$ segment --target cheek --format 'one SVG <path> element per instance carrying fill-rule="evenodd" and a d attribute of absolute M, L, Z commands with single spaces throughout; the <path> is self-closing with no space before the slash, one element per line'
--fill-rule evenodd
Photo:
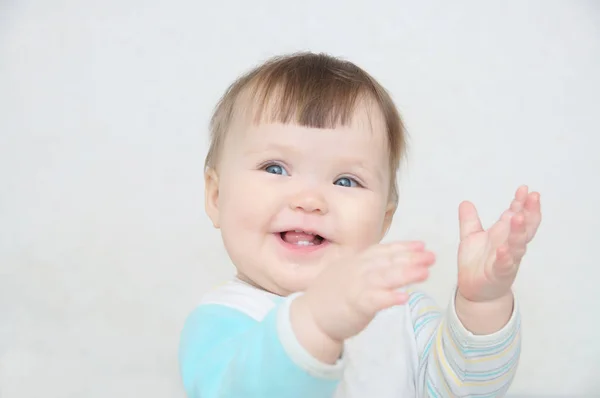
<path fill-rule="evenodd" d="M 369 194 L 359 197 L 354 200 L 340 200 L 340 215 L 342 232 L 350 244 L 358 249 L 362 249 L 379 242 L 382 235 L 385 212 L 385 204 L 378 196 Z"/>
<path fill-rule="evenodd" d="M 260 184 L 252 175 L 240 174 L 236 179 L 225 179 L 222 183 L 220 195 L 220 214 L 223 233 L 227 233 L 231 230 L 241 232 L 250 230 L 254 231 L 262 229 L 269 221 L 274 205 L 273 201 L 275 196 L 270 193 L 268 187 Z"/>

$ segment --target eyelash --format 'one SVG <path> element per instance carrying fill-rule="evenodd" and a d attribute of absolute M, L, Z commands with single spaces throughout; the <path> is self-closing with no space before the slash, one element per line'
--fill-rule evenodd
<path fill-rule="evenodd" d="M 260 166 L 260 170 L 267 171 L 268 168 L 274 166 L 280 167 L 284 172 L 288 174 L 288 175 L 272 173 L 271 174 L 286 176 L 289 176 L 289 173 L 286 167 L 282 163 L 274 161 L 269 162 L 265 163 Z M 356 188 L 365 188 L 365 184 L 362 183 L 358 178 L 349 176 L 341 176 L 336 178 L 333 182 L 334 185 L 338 185 L 334 183 L 341 179 L 347 179 L 356 184 Z"/>
<path fill-rule="evenodd" d="M 260 170 L 266 171 L 269 167 L 276 166 L 281 168 L 285 173 L 289 174 L 286 167 L 281 163 L 279 162 L 271 161 L 266 163 L 265 163 L 260 166 Z M 275 173 L 270 173 L 273 174 Z"/>
<path fill-rule="evenodd" d="M 347 179 L 356 184 L 356 187 L 353 188 L 363 188 L 365 187 L 363 183 L 356 178 L 348 176 L 342 176 L 340 177 L 339 177 L 334 180 L 334 185 L 337 185 L 335 182 L 341 179 Z M 350 188 L 352 188 L 351 186 Z"/>

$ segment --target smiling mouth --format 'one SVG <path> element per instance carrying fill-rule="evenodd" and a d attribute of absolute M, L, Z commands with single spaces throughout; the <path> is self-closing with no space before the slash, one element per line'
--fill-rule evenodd
<path fill-rule="evenodd" d="M 317 246 L 322 244 L 325 240 L 323 237 L 317 234 L 300 230 L 296 230 L 292 231 L 284 231 L 280 233 L 281 239 L 286 243 L 298 246 Z"/>

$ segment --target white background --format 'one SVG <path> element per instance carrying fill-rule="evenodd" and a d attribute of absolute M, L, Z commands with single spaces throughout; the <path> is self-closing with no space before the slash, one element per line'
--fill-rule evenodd
<path fill-rule="evenodd" d="M 524 339 L 521 365 L 511 393 L 515 395 L 595 395 L 600 393 L 599 205 L 600 157 L 600 4 L 593 1 L 462 2 L 340 1 L 49 1 L 1 0 L 0 5 L 0 397 L 183 397 L 177 366 L 178 335 L 185 318 L 204 291 L 233 274 L 218 235 L 204 214 L 202 166 L 207 147 L 207 123 L 216 100 L 237 75 L 272 55 L 301 50 L 323 51 L 355 61 L 379 79 L 391 92 L 403 114 L 411 136 L 410 156 L 401 178 L 401 206 L 388 239 L 424 239 L 439 255 L 432 278 L 424 287 L 445 307 L 456 279 L 457 205 L 464 199 L 475 201 L 487 226 L 507 207 L 518 184 L 525 183 L 542 193 L 544 221 L 523 265 L 516 285 L 524 317 Z"/>

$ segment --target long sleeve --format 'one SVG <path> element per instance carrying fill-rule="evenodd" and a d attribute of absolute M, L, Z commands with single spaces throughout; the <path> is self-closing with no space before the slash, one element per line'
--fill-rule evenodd
<path fill-rule="evenodd" d="M 466 330 L 460 321 L 456 313 L 454 300 L 452 300 L 445 314 L 441 312 L 430 297 L 421 292 L 410 292 L 409 306 L 419 357 L 419 366 L 417 374 L 417 389 L 419 397 L 497 397 L 505 395 L 514 377 L 520 353 L 520 320 L 516 300 L 512 316 L 504 328 L 491 335 L 475 335 Z"/>
<path fill-rule="evenodd" d="M 257 398 L 285 396 L 291 398 L 310 397 L 319 398 L 332 397 L 342 373 L 342 360 L 333 365 L 321 363 L 304 350 L 294 335 L 289 318 L 289 304 L 294 297 L 290 297 L 269 312 L 262 320 L 258 321 L 235 309 L 220 305 L 201 305 L 189 316 L 182 332 L 179 357 L 180 368 L 186 393 L 191 398 Z"/>

